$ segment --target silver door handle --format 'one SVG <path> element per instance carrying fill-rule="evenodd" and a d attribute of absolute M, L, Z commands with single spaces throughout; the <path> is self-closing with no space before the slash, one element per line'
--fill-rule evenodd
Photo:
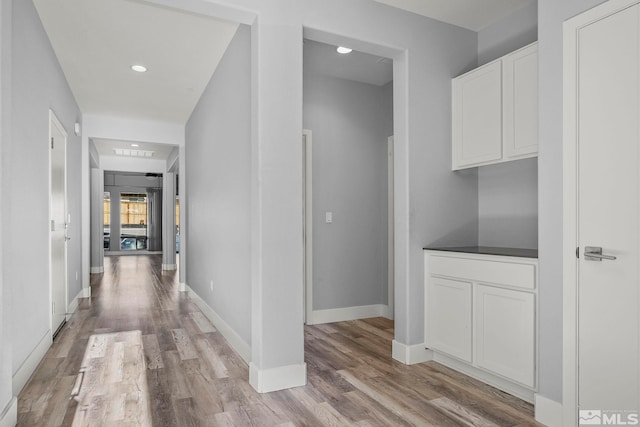
<path fill-rule="evenodd" d="M 608 260 L 616 260 L 617 257 L 609 255 L 602 254 L 602 247 L 594 247 L 586 246 L 584 254 L 585 260 L 590 261 L 602 261 L 603 259 Z"/>

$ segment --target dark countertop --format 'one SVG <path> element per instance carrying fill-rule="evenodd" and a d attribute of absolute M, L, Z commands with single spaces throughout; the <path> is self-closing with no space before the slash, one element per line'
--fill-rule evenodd
<path fill-rule="evenodd" d="M 529 258 L 538 258 L 538 250 L 536 249 L 511 248 L 507 247 L 469 246 L 462 247 L 425 247 L 424 250 L 429 250 L 453 252 L 488 255 L 507 256 Z"/>

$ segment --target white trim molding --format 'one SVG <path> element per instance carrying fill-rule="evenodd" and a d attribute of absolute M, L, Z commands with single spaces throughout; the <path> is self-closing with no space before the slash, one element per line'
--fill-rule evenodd
<path fill-rule="evenodd" d="M 438 352 L 434 352 L 433 360 L 439 363 L 476 379 L 517 397 L 530 403 L 534 403 L 534 391 L 526 387 L 512 381 L 493 374 L 482 369 L 468 364 L 457 359 Z"/>
<path fill-rule="evenodd" d="M 251 348 L 234 329 L 225 322 L 220 315 L 215 312 L 195 291 L 185 284 L 181 284 L 180 286 L 184 286 L 184 290 L 187 294 L 200 309 L 203 313 L 223 336 L 234 350 L 240 355 L 245 362 L 249 363 L 251 360 Z"/>
<path fill-rule="evenodd" d="M 304 289 L 305 297 L 305 323 L 310 324 L 312 318 L 313 306 L 313 195 L 313 187 L 312 183 L 313 177 L 312 134 L 312 130 L 303 129 L 303 138 L 304 144 L 303 148 L 304 158 L 304 165 L 303 169 L 304 173 L 303 181 L 304 191 L 304 277 L 305 285 Z"/>
<path fill-rule="evenodd" d="M 549 427 L 561 427 L 562 425 L 563 409 L 562 404 L 547 398 L 541 395 L 536 393 L 534 397 L 535 420 Z"/>
<path fill-rule="evenodd" d="M 83 287 L 82 290 L 82 298 L 90 298 L 92 294 L 92 291 L 90 286 L 86 287 Z"/>
<path fill-rule="evenodd" d="M 175 269 L 177 268 L 176 264 L 162 264 L 162 270 L 169 271 L 177 270 Z"/>
<path fill-rule="evenodd" d="M 99 274 L 104 273 L 104 267 L 102 266 L 98 266 L 100 267 L 91 267 L 90 270 L 90 274 Z"/>
<path fill-rule="evenodd" d="M 45 334 L 13 376 L 13 393 L 16 397 L 21 392 L 31 376 L 35 371 L 39 364 L 43 359 L 45 355 L 52 343 L 51 330 L 47 330 Z"/>
<path fill-rule="evenodd" d="M 84 298 L 85 298 L 84 293 L 85 295 L 85 289 L 81 289 L 80 291 L 68 305 L 66 317 L 67 322 L 68 321 L 73 313 L 77 310 L 79 303 L 79 299 Z"/>
<path fill-rule="evenodd" d="M 180 282 L 178 285 L 178 291 L 181 292 L 187 292 L 187 289 L 188 287 L 186 283 Z"/>
<path fill-rule="evenodd" d="M 14 427 L 17 423 L 17 398 L 13 397 L 11 400 L 0 414 L 0 427 Z"/>
<path fill-rule="evenodd" d="M 333 309 L 319 310 L 315 310 L 307 314 L 307 324 L 309 325 L 338 322 L 361 319 L 375 317 L 384 317 L 389 318 L 389 310 L 387 305 L 379 304 L 373 305 L 348 307 Z"/>
<path fill-rule="evenodd" d="M 295 365 L 291 365 L 268 369 L 260 369 L 254 364 L 250 362 L 250 374 L 249 381 L 252 387 L 260 393 L 267 393 L 306 385 L 306 363 Z"/>
<path fill-rule="evenodd" d="M 407 365 L 411 365 L 425 362 L 433 360 L 433 351 L 426 348 L 425 347 L 424 343 L 415 345 L 407 345 L 394 340 L 392 342 L 392 358 L 395 360 Z"/>

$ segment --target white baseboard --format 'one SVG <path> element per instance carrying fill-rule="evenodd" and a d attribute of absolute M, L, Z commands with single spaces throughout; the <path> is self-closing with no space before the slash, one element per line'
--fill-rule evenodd
<path fill-rule="evenodd" d="M 13 376 L 13 395 L 18 396 L 44 357 L 52 343 L 51 331 L 48 330 L 20 367 Z"/>
<path fill-rule="evenodd" d="M 309 325 L 338 322 L 375 317 L 389 317 L 389 309 L 387 305 L 379 304 L 374 305 L 360 306 L 321 310 L 314 310 L 310 313 L 307 314 L 307 319 L 306 323 Z"/>
<path fill-rule="evenodd" d="M 178 291 L 181 292 L 185 292 L 187 291 L 187 287 L 186 283 L 182 283 L 182 282 L 178 284 Z"/>
<path fill-rule="evenodd" d="M 392 358 L 407 365 L 422 363 L 433 359 L 433 351 L 425 348 L 425 344 L 410 345 L 402 344 L 393 339 L 392 344 Z"/>
<path fill-rule="evenodd" d="M 250 365 L 250 374 L 249 381 L 253 388 L 260 393 L 266 393 L 306 385 L 306 364 L 292 365 L 285 366 L 269 369 L 260 369 L 252 363 Z"/>
<path fill-rule="evenodd" d="M 14 427 L 17 423 L 17 398 L 13 397 L 11 400 L 0 414 L 0 427 Z"/>
<path fill-rule="evenodd" d="M 69 304 L 67 308 L 67 313 L 66 318 L 67 322 L 71 316 L 77 309 L 79 304 L 79 300 L 80 298 L 84 298 L 85 291 L 86 290 L 82 289 L 80 291 Z"/>
<path fill-rule="evenodd" d="M 517 397 L 530 403 L 534 403 L 534 391 L 518 384 L 470 365 L 457 359 L 445 355 L 437 352 L 433 352 L 434 355 L 433 360 L 441 364 L 451 368 L 492 386 Z"/>
<path fill-rule="evenodd" d="M 175 269 L 177 268 L 176 264 L 162 264 L 162 270 L 169 271 L 177 270 Z"/>
<path fill-rule="evenodd" d="M 104 267 L 102 266 L 100 267 L 90 267 L 90 274 L 99 274 L 104 273 Z"/>
<path fill-rule="evenodd" d="M 238 335 L 236 331 L 225 322 L 204 300 L 186 284 L 180 284 L 185 287 L 184 291 L 188 293 L 188 295 L 200 309 L 203 313 L 212 323 L 216 328 L 224 337 L 235 351 L 248 363 L 251 361 L 251 347 Z"/>
<path fill-rule="evenodd" d="M 534 396 L 535 418 L 536 421 L 549 427 L 561 427 L 563 422 L 563 409 L 562 404 L 536 393 Z"/>
<path fill-rule="evenodd" d="M 67 308 L 66 320 L 68 321 L 73 313 L 77 310 L 79 303 L 79 299 L 84 298 L 91 298 L 91 287 L 88 288 L 82 288 L 76 296 L 69 304 Z"/>

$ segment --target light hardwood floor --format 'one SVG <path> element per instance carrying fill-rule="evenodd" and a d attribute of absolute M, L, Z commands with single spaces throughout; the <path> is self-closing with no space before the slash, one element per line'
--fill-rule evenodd
<path fill-rule="evenodd" d="M 408 367 L 391 359 L 392 321 L 378 318 L 305 327 L 305 355 L 308 372 L 308 386 L 260 395 L 248 383 L 248 367 L 185 294 L 177 291 L 176 273 L 160 271 L 161 255 L 106 257 L 104 274 L 92 276 L 92 298 L 83 300 L 20 395 L 18 404 L 19 426 L 101 425 L 206 426 L 516 426 L 535 425 L 532 405 L 433 362 Z M 86 370 L 80 394 L 75 400 L 70 398 L 81 366 Z"/>

